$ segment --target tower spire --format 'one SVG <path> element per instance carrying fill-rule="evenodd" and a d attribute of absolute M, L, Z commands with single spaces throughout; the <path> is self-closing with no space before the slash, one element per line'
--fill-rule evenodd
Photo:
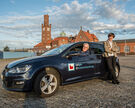
<path fill-rule="evenodd" d="M 82 30 L 82 26 L 80 26 L 80 30 Z"/>

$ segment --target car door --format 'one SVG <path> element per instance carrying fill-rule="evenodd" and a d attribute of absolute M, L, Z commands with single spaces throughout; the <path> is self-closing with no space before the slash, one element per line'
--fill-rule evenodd
<path fill-rule="evenodd" d="M 96 59 L 94 55 L 88 54 L 90 55 L 84 56 L 79 56 L 77 60 L 76 58 L 75 64 L 76 62 L 76 70 L 78 73 L 78 74 L 84 78 L 86 78 L 94 76 L 95 72 L 96 64 Z"/>
<path fill-rule="evenodd" d="M 95 56 L 90 54 L 91 55 L 86 56 L 82 56 L 76 55 L 78 56 L 72 56 L 72 57 L 67 59 L 66 62 L 67 60 L 67 67 L 66 71 L 67 70 L 69 74 L 68 73 L 69 78 L 66 80 L 68 81 L 86 78 L 92 76 L 94 76 L 95 70 L 95 63 L 96 65 L 95 60 Z M 84 43 L 77 45 L 70 49 L 69 52 L 71 51 L 80 52 L 82 50 L 83 44 Z"/>
<path fill-rule="evenodd" d="M 104 51 L 104 49 L 103 44 L 93 43 L 90 44 L 91 54 L 94 55 L 95 55 L 95 71 L 94 75 L 97 76 L 101 75 L 105 72 L 106 68 L 105 65 L 106 67 L 103 56 L 102 55 Z"/>

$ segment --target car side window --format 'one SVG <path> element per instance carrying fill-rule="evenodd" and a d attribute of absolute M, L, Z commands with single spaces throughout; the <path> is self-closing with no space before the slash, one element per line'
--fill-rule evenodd
<path fill-rule="evenodd" d="M 76 47 L 71 48 L 69 52 L 81 52 L 81 51 L 83 47 L 83 45 L 79 44 L 81 45 L 74 46 Z"/>
<path fill-rule="evenodd" d="M 67 51 L 64 55 L 72 54 L 77 53 L 75 54 L 79 53 L 78 54 L 82 51 L 83 47 L 83 43 L 75 45 Z M 91 53 L 90 50 L 89 48 L 89 53 Z M 88 44 L 89 44 L 89 43 L 88 42 Z"/>
<path fill-rule="evenodd" d="M 104 52 L 104 48 L 102 44 L 92 44 L 90 45 L 91 51 L 91 53 L 94 54 L 102 54 Z"/>

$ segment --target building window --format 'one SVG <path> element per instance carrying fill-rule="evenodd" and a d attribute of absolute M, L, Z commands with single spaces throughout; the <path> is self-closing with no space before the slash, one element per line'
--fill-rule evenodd
<path fill-rule="evenodd" d="M 45 31 L 45 27 L 43 27 L 43 31 Z"/>
<path fill-rule="evenodd" d="M 82 38 L 82 36 L 79 37 Z"/>
<path fill-rule="evenodd" d="M 118 50 L 119 53 L 120 51 L 120 46 L 117 46 Z"/>
<path fill-rule="evenodd" d="M 54 46 L 53 44 L 53 47 L 57 47 L 56 43 Z"/>
<path fill-rule="evenodd" d="M 128 46 L 124 46 L 124 52 L 129 53 L 130 51 L 130 47 Z"/>
<path fill-rule="evenodd" d="M 47 49 L 51 48 L 51 46 L 46 46 Z"/>
<path fill-rule="evenodd" d="M 47 31 L 50 31 L 50 28 L 47 28 Z"/>

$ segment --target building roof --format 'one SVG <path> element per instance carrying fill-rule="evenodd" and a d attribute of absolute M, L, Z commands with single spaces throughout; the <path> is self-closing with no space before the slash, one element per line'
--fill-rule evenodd
<path fill-rule="evenodd" d="M 63 39 L 68 40 L 68 37 L 57 37 L 53 40 L 55 41 Z"/>
<path fill-rule="evenodd" d="M 98 38 L 93 34 L 91 34 L 88 32 L 83 31 L 86 36 L 91 40 L 98 40 Z"/>
<path fill-rule="evenodd" d="M 49 40 L 48 39 L 47 44 L 49 44 L 53 41 L 51 40 Z"/>
<path fill-rule="evenodd" d="M 70 44 L 71 43 L 75 42 L 75 40 L 77 36 L 77 35 L 73 36 L 70 36 L 69 39 Z"/>
<path fill-rule="evenodd" d="M 52 41 L 53 40 L 48 40 L 46 44 L 41 42 L 34 46 L 35 47 L 40 47 L 45 46 L 51 43 Z"/>
<path fill-rule="evenodd" d="M 118 43 L 131 42 L 135 42 L 135 39 L 123 39 L 125 40 L 121 39 L 123 40 L 113 40 Z"/>
<path fill-rule="evenodd" d="M 40 47 L 45 45 L 41 42 L 36 45 L 33 47 Z"/>

